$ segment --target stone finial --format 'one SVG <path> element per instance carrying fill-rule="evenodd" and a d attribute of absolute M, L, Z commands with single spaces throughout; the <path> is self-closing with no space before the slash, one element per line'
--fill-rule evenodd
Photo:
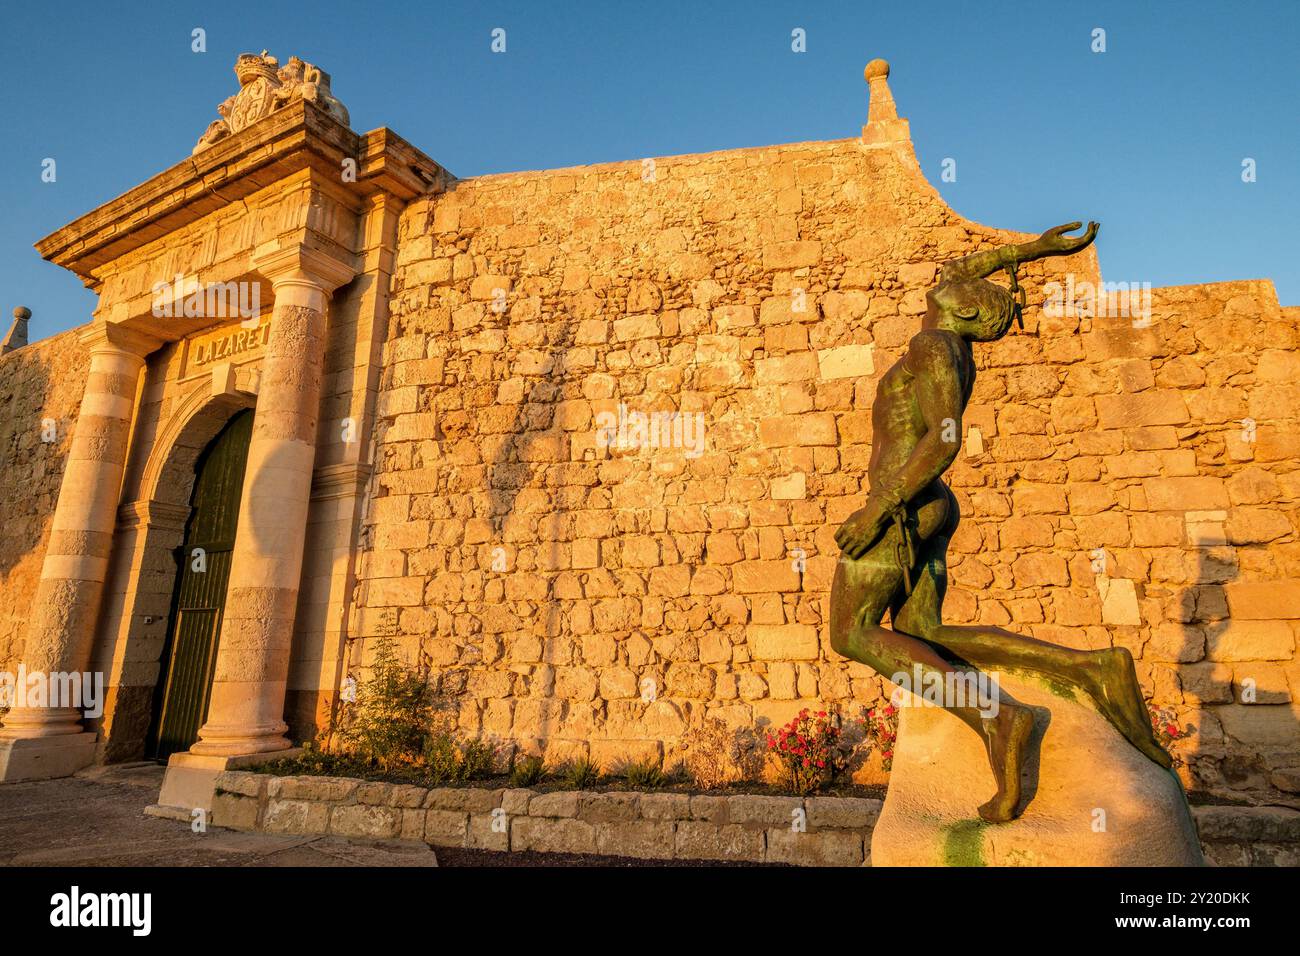
<path fill-rule="evenodd" d="M 864 77 L 869 86 L 869 102 L 868 121 L 862 132 L 864 144 L 878 145 L 910 140 L 910 132 L 907 120 L 898 118 L 896 105 L 888 84 L 890 65 L 886 60 L 877 58 L 867 64 L 864 71 Z"/>
<path fill-rule="evenodd" d="M 331 92 L 329 74 L 293 55 L 282 68 L 277 59 L 264 50 L 261 54 L 240 54 L 234 67 L 241 89 L 216 107 L 222 118 L 211 123 L 192 151 L 196 153 L 242 130 L 298 98 L 314 104 L 345 126 L 350 122 L 348 111 Z"/>
<path fill-rule="evenodd" d="M 0 354 L 5 354 L 27 345 L 28 341 L 28 322 L 32 314 L 30 309 L 20 305 L 13 310 L 14 320 L 6 336 L 0 343 Z"/>

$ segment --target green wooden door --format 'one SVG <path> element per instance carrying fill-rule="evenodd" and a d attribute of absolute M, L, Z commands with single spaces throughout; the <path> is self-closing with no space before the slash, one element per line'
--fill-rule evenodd
<path fill-rule="evenodd" d="M 162 658 L 163 667 L 156 693 L 153 724 L 149 740 L 150 755 L 163 761 L 173 753 L 186 750 L 194 743 L 207 712 L 237 524 L 244 475 L 253 422 L 252 410 L 238 413 L 204 451 L 198 461 L 184 543 L 176 553 L 178 567 L 167 639 Z"/>

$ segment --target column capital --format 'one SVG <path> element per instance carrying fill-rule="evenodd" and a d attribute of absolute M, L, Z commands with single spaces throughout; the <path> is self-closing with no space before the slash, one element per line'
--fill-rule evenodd
<path fill-rule="evenodd" d="M 298 244 L 281 247 L 272 242 L 254 251 L 252 262 L 253 268 L 270 282 L 273 289 L 286 285 L 311 285 L 328 296 L 355 277 L 357 271 L 354 267 L 320 250 Z"/>
<path fill-rule="evenodd" d="M 163 345 L 163 341 L 157 337 L 131 329 L 116 323 L 104 321 L 95 323 L 82 329 L 78 334 L 79 340 L 86 345 L 91 353 L 100 352 L 128 353 L 142 359 Z"/>

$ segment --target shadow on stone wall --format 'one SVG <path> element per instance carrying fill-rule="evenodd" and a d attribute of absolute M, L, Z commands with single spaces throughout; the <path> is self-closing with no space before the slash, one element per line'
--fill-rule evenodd
<path fill-rule="evenodd" d="M 511 558 L 504 538 L 508 520 L 514 515 L 520 491 L 529 486 L 530 473 L 539 463 L 530 460 L 530 451 L 557 435 L 556 406 L 563 396 L 563 370 L 576 331 L 576 322 L 569 315 L 559 315 L 547 324 L 547 342 L 542 350 L 545 360 L 541 374 L 526 382 L 508 431 L 489 467 L 487 478 L 494 546 L 505 548 L 509 571 L 518 571 L 520 555 L 518 547 Z M 547 490 L 551 508 L 541 513 L 537 525 L 549 521 L 552 526 L 544 537 L 535 526 L 529 539 L 540 541 L 534 556 L 534 572 L 548 582 L 545 595 L 527 597 L 546 609 L 541 629 L 539 662 L 528 679 L 530 685 L 521 693 L 512 694 L 512 738 L 521 705 L 538 707 L 536 737 L 545 751 L 556 727 L 564 720 L 566 702 L 554 694 L 554 669 L 548 666 L 550 640 L 561 631 L 562 611 L 555 589 L 556 576 L 543 577 L 560 569 L 561 541 L 566 517 L 570 510 L 553 483 L 542 481 L 536 485 Z M 502 600 L 509 600 L 509 578 L 505 579 Z"/>
<path fill-rule="evenodd" d="M 56 378 L 62 350 L 57 339 L 23 347 L 0 358 L 0 516 L 0 650 L 0 669 L 9 670 L 22 658 L 26 621 L 39 579 L 49 522 L 55 507 L 80 398 L 80 390 L 67 409 L 57 407 Z M 77 375 L 76 366 L 62 371 L 69 376 Z M 84 382 L 84 368 L 79 378 Z"/>
<path fill-rule="evenodd" d="M 1292 750 L 1300 750 L 1300 728 L 1283 694 L 1273 691 L 1264 672 L 1277 666 L 1267 661 L 1232 662 L 1230 658 L 1254 652 L 1232 650 L 1228 632 L 1235 627 L 1244 631 L 1259 622 L 1233 620 L 1229 615 L 1227 587 L 1241 576 L 1242 556 L 1261 547 L 1221 545 L 1197 547 L 1196 583 L 1181 591 L 1177 607 L 1184 632 L 1175 667 L 1188 709 L 1199 704 L 1199 715 L 1191 719 L 1195 747 L 1186 751 L 1195 788 L 1221 793 L 1213 785 L 1220 780 L 1252 802 L 1278 797 L 1278 769 L 1300 764 L 1300 753 L 1284 754 L 1261 739 L 1237 739 L 1220 715 L 1226 711 L 1237 717 L 1238 729 L 1259 728 L 1263 737 L 1293 741 Z M 1286 726 L 1279 731 L 1275 722 L 1282 721 Z M 1252 713 L 1249 708 L 1267 709 Z"/>

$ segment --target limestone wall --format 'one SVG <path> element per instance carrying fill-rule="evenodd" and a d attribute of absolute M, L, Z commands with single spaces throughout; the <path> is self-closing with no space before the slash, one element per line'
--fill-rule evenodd
<path fill-rule="evenodd" d="M 820 624 L 834 556 L 833 528 L 862 502 L 870 439 L 871 371 L 886 369 L 915 331 L 938 262 L 1011 237 L 961 221 L 898 153 L 846 141 L 777 147 L 473 180 L 408 209 L 403 219 L 379 412 L 376 470 L 353 635 L 397 634 L 435 666 L 445 693 L 460 698 L 464 728 L 545 745 L 557 759 L 581 750 L 604 762 L 672 749 L 685 724 L 707 710 L 738 727 L 785 719 L 816 700 L 874 700 L 881 688 L 873 673 L 831 655 Z M 680 410 L 702 418 L 704 446 L 632 448 L 600 447 L 601 414 L 617 415 Z M 1039 340 L 1016 339 L 997 361 L 1024 368 L 989 377 L 983 393 L 992 399 L 1007 383 L 1038 382 Z M 1096 277 L 1090 252 L 1071 267 Z M 1056 355 L 1069 344 L 1053 338 L 1045 344 Z"/>
<path fill-rule="evenodd" d="M 402 223 L 352 638 L 390 634 L 431 667 L 466 730 L 508 738 L 558 759 L 585 752 L 602 762 L 675 752 L 683 729 L 706 712 L 739 727 L 786 719 L 817 702 L 863 705 L 881 695 L 880 679 L 830 652 L 824 625 L 836 527 L 864 498 L 874 384 L 916 330 L 937 262 L 1013 238 L 960 220 L 898 152 L 843 140 L 461 181 L 443 196 L 408 207 Z M 1044 281 L 1098 282 L 1092 251 L 1030 271 L 1027 331 L 976 350 L 981 373 L 965 422 L 965 452 L 950 474 L 966 517 L 953 544 L 948 620 L 997 624 L 1077 647 L 1130 646 L 1155 699 L 1197 730 L 1186 744 L 1198 788 L 1228 788 L 1262 798 L 1295 788 L 1300 755 L 1290 691 L 1300 590 L 1296 561 L 1295 315 L 1285 315 L 1266 281 L 1154 290 L 1149 320 L 1044 314 Z M 679 447 L 603 448 L 600 429 L 623 413 L 700 412 L 704 448 L 679 431 Z M 1239 702 L 1253 679 L 1256 703 Z"/>
<path fill-rule="evenodd" d="M 26 618 L 36 590 L 54 508 L 89 365 L 89 358 L 77 336 L 77 330 L 71 330 L 0 356 L 0 671 L 14 672 L 22 658 Z"/>

